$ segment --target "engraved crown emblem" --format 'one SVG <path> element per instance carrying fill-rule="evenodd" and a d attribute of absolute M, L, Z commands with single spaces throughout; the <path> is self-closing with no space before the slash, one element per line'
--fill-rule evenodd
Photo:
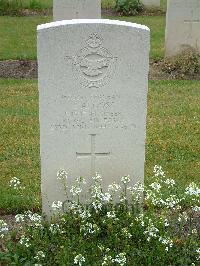
<path fill-rule="evenodd" d="M 73 72 L 76 80 L 81 83 L 82 86 L 89 88 L 99 88 L 105 85 L 110 80 L 114 73 L 117 58 L 112 55 L 107 49 L 103 47 L 103 39 L 99 36 L 93 32 L 86 41 L 87 46 L 78 51 L 75 56 L 70 58 L 73 62 Z"/>
<path fill-rule="evenodd" d="M 99 38 L 97 34 L 91 34 L 89 38 L 86 43 L 87 43 L 89 47 L 94 48 L 96 48 L 100 46 L 101 44 L 102 46 L 102 39 L 100 37 Z"/>

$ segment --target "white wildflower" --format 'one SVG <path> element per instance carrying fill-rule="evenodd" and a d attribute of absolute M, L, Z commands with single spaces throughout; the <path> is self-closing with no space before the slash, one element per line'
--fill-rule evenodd
<path fill-rule="evenodd" d="M 22 235 L 19 241 L 20 244 L 26 247 L 28 247 L 32 244 L 30 244 L 30 239 L 29 238 L 24 236 L 25 235 Z"/>
<path fill-rule="evenodd" d="M 102 245 L 97 245 L 97 246 L 100 250 L 102 253 L 104 251 L 105 247 L 101 244 Z"/>
<path fill-rule="evenodd" d="M 67 170 L 61 169 L 63 170 L 59 170 L 57 173 L 57 179 L 59 180 L 63 180 L 67 179 L 68 175 L 69 174 L 65 171 Z"/>
<path fill-rule="evenodd" d="M 102 206 L 103 206 L 101 202 L 102 201 L 97 200 L 95 201 L 94 202 L 93 200 L 92 205 L 96 212 L 97 213 L 102 210 Z"/>
<path fill-rule="evenodd" d="M 200 260 L 200 249 L 199 247 L 196 251 L 197 254 L 196 259 L 199 260 Z"/>
<path fill-rule="evenodd" d="M 15 217 L 16 222 L 19 223 L 27 223 L 31 225 L 31 226 L 38 227 L 42 227 L 42 216 L 36 213 L 32 213 L 31 211 L 27 211 L 23 214 L 17 214 Z"/>
<path fill-rule="evenodd" d="M 149 221 L 149 223 L 147 228 L 144 232 L 145 235 L 146 233 L 147 237 L 147 241 L 151 241 L 150 240 L 152 237 L 157 238 L 158 236 L 158 232 L 159 232 L 158 228 L 155 227 L 152 222 L 150 218 Z"/>
<path fill-rule="evenodd" d="M 168 219 L 165 219 L 164 222 L 164 226 L 167 227 L 169 226 L 169 222 Z"/>
<path fill-rule="evenodd" d="M 35 257 L 34 257 L 37 261 L 41 261 L 44 257 L 45 259 L 45 255 L 43 251 L 38 251 Z"/>
<path fill-rule="evenodd" d="M 124 253 L 120 253 L 120 254 L 116 256 L 116 258 L 112 260 L 113 263 L 117 263 L 121 265 L 119 266 L 122 266 L 126 264 L 126 254 Z"/>
<path fill-rule="evenodd" d="M 105 202 L 106 203 L 110 202 L 112 199 L 112 197 L 110 193 L 102 193 L 101 196 L 101 200 Z"/>
<path fill-rule="evenodd" d="M 9 185 L 9 186 L 16 190 L 17 189 L 23 188 L 21 186 L 21 182 L 19 178 L 18 177 L 14 177 L 10 180 Z"/>
<path fill-rule="evenodd" d="M 144 190 L 144 185 L 139 182 L 137 182 L 133 187 L 130 187 L 126 188 L 130 191 L 131 195 L 135 198 L 133 199 L 136 200 L 138 202 L 142 199 Z"/>
<path fill-rule="evenodd" d="M 189 217 L 188 216 L 186 212 L 181 213 L 183 214 L 179 214 L 178 221 L 179 222 L 187 222 Z"/>
<path fill-rule="evenodd" d="M 16 216 L 15 214 L 15 219 L 17 223 L 21 223 L 25 221 L 25 215 L 21 214 L 17 214 Z"/>
<path fill-rule="evenodd" d="M 178 220 L 179 223 L 180 221 L 181 223 L 182 219 L 179 215 Z"/>
<path fill-rule="evenodd" d="M 4 236 L 9 230 L 8 226 L 6 222 L 2 220 L 0 220 L 0 238 L 3 238 Z"/>
<path fill-rule="evenodd" d="M 71 192 L 73 196 L 77 196 L 82 192 L 82 188 L 81 188 L 77 186 L 72 186 L 70 190 L 70 194 Z"/>
<path fill-rule="evenodd" d="M 118 192 L 121 188 L 122 187 L 118 184 L 114 182 L 112 184 L 108 186 L 108 191 L 114 192 Z"/>
<path fill-rule="evenodd" d="M 86 179 L 84 177 L 80 176 L 81 177 L 76 178 L 76 182 L 79 183 L 86 184 Z"/>
<path fill-rule="evenodd" d="M 73 212 L 73 214 L 77 215 L 75 214 L 81 214 L 83 211 L 81 205 L 77 204 L 76 202 L 72 202 L 70 206 L 69 205 L 69 209 Z"/>
<path fill-rule="evenodd" d="M 62 233 L 61 229 L 60 228 L 59 224 L 51 224 L 49 228 L 49 229 L 52 234 Z"/>
<path fill-rule="evenodd" d="M 186 186 L 185 193 L 187 195 L 194 196 L 192 195 L 196 196 L 200 196 L 200 189 L 193 181 L 187 188 Z"/>
<path fill-rule="evenodd" d="M 166 238 L 160 236 L 159 238 L 159 242 L 160 242 L 164 245 L 166 246 L 165 249 L 167 252 L 169 249 L 170 248 L 173 246 L 173 241 L 169 238 L 170 237 Z"/>
<path fill-rule="evenodd" d="M 182 199 L 179 198 L 175 195 L 170 195 L 170 197 L 165 200 L 165 205 L 166 207 L 174 209 L 176 206 L 176 205 L 180 203 Z"/>
<path fill-rule="evenodd" d="M 130 239 L 130 238 L 133 236 L 129 233 L 128 228 L 122 228 L 122 234 L 126 237 Z"/>
<path fill-rule="evenodd" d="M 85 220 L 91 217 L 91 215 L 89 211 L 87 210 L 82 211 L 84 212 L 80 212 L 80 214 L 79 214 L 82 219 Z"/>
<path fill-rule="evenodd" d="M 93 224 L 88 222 L 85 224 L 81 225 L 81 230 L 84 234 L 86 236 L 88 234 L 93 234 L 99 231 L 100 230 L 98 226 L 95 224 Z"/>
<path fill-rule="evenodd" d="M 103 259 L 102 266 L 106 266 L 111 264 L 112 262 L 112 257 L 106 254 Z"/>
<path fill-rule="evenodd" d="M 196 212 L 200 212 L 200 206 L 196 206 L 192 207 L 192 210 Z"/>
<path fill-rule="evenodd" d="M 92 186 L 91 186 L 90 190 L 91 188 L 91 197 L 94 198 L 101 200 L 102 200 L 102 189 L 100 185 L 96 185 L 96 184 Z"/>
<path fill-rule="evenodd" d="M 82 266 L 85 261 L 85 257 L 81 254 L 78 254 L 74 259 L 74 264 L 79 264 L 77 265 Z"/>
<path fill-rule="evenodd" d="M 106 216 L 109 218 L 114 218 L 112 219 L 116 218 L 116 216 L 115 211 L 109 211 L 111 212 L 107 212 Z"/>
<path fill-rule="evenodd" d="M 127 176 L 123 176 L 121 179 L 121 182 L 125 184 L 129 183 L 130 181 L 130 176 L 128 174 Z"/>
<path fill-rule="evenodd" d="M 157 177 L 161 176 L 159 177 L 165 177 L 165 175 L 164 171 L 163 171 L 161 166 L 155 165 L 154 168 L 153 173 L 154 171 L 154 176 Z"/>
<path fill-rule="evenodd" d="M 169 186 L 167 187 L 173 187 L 175 184 L 175 180 L 173 179 L 167 179 L 163 182 Z"/>
<path fill-rule="evenodd" d="M 192 229 L 192 234 L 193 234 L 197 235 L 198 233 L 197 229 Z"/>
<path fill-rule="evenodd" d="M 135 219 L 136 221 L 140 223 L 143 228 L 144 226 L 144 214 L 139 214 Z"/>
<path fill-rule="evenodd" d="M 158 192 L 160 191 L 161 187 L 161 185 L 159 183 L 155 182 L 149 185 L 150 187 Z"/>
<path fill-rule="evenodd" d="M 52 206 L 53 211 L 57 211 L 62 209 L 63 203 L 60 201 L 55 201 L 53 202 L 51 208 Z"/>
<path fill-rule="evenodd" d="M 95 176 L 92 177 L 92 179 L 99 182 L 102 181 L 102 177 L 97 171 L 95 175 Z"/>
<path fill-rule="evenodd" d="M 126 195 L 125 197 L 122 193 L 122 195 L 120 195 L 120 202 L 126 204 L 127 200 Z"/>

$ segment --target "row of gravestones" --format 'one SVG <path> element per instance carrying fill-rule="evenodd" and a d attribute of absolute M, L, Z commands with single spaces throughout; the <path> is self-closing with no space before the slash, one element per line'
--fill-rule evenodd
<path fill-rule="evenodd" d="M 66 19 L 83 19 L 87 18 L 88 19 L 101 18 L 101 0 L 54 0 L 53 3 L 53 11 L 54 21 L 56 21 Z M 160 5 L 160 0 L 142 0 L 141 2 L 147 7 L 159 7 Z"/>
<path fill-rule="evenodd" d="M 165 47 L 166 52 L 166 56 L 171 56 L 175 55 L 189 47 L 191 47 L 200 51 L 200 0 L 168 0 L 167 14 L 166 25 L 166 43 Z M 67 19 L 101 19 L 101 0 L 54 0 L 53 8 L 54 16 L 54 21 L 57 21 Z M 160 0 L 142 0 L 143 4 L 147 6 L 160 6 Z"/>
<path fill-rule="evenodd" d="M 147 101 L 148 75 L 150 42 L 150 31 L 146 26 L 115 20 L 89 19 L 75 20 L 62 20 L 38 26 L 38 53 L 40 104 L 40 140 L 43 210 L 49 217 L 51 213 L 51 205 L 53 201 L 65 201 L 64 190 L 57 178 L 57 170 L 66 169 L 68 173 L 68 187 L 72 184 L 76 177 L 83 176 L 87 178 L 89 187 L 91 181 L 90 179 L 97 171 L 103 175 L 103 189 L 114 181 L 118 182 L 123 175 L 130 175 L 132 185 L 138 181 L 143 182 L 144 176 L 145 148 Z M 99 14 L 95 7 L 91 5 L 90 14 Z M 199 0 L 188 0 L 194 3 L 195 7 L 199 7 Z M 82 195 L 87 198 L 87 187 Z"/>

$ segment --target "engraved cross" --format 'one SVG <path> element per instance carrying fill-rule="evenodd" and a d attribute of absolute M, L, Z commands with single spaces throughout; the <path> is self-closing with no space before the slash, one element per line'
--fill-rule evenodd
<path fill-rule="evenodd" d="M 87 153 L 80 153 L 76 152 L 76 154 L 77 158 L 90 157 L 91 157 L 91 175 L 94 175 L 96 171 L 96 157 L 108 157 L 110 154 L 110 152 L 99 153 L 95 152 L 96 148 L 96 134 L 90 134 L 91 138 L 91 152 Z"/>

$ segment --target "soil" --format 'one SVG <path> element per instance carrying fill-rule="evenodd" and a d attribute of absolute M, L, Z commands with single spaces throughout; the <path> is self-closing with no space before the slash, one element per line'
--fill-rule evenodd
<path fill-rule="evenodd" d="M 4 61 L 0 61 L 0 77 L 3 78 L 18 78 L 16 79 L 25 78 L 29 78 L 29 79 L 33 78 L 37 78 L 37 62 L 34 60 L 6 60 Z"/>
<path fill-rule="evenodd" d="M 36 60 L 7 60 L 3 61 L 0 61 L 0 78 L 7 78 L 26 79 L 32 79 L 37 78 L 37 73 L 38 69 Z M 184 76 L 180 74 L 178 69 L 170 72 L 166 72 L 164 69 L 164 60 L 151 60 L 150 63 L 150 68 L 149 79 L 156 80 L 161 80 L 182 79 L 189 79 L 199 80 L 200 78 L 200 77 L 199 73 L 191 75 Z"/>
<path fill-rule="evenodd" d="M 49 9 L 41 9 L 37 10 L 29 9 L 21 9 L 17 11 L 13 14 L 4 14 L 4 15 L 23 16 L 52 16 L 53 14 L 52 8 L 47 8 Z M 166 13 L 166 12 L 160 9 L 144 9 L 143 11 L 137 14 L 137 16 L 158 16 L 165 15 Z M 113 8 L 103 8 L 102 11 L 102 16 L 123 16 Z"/>

